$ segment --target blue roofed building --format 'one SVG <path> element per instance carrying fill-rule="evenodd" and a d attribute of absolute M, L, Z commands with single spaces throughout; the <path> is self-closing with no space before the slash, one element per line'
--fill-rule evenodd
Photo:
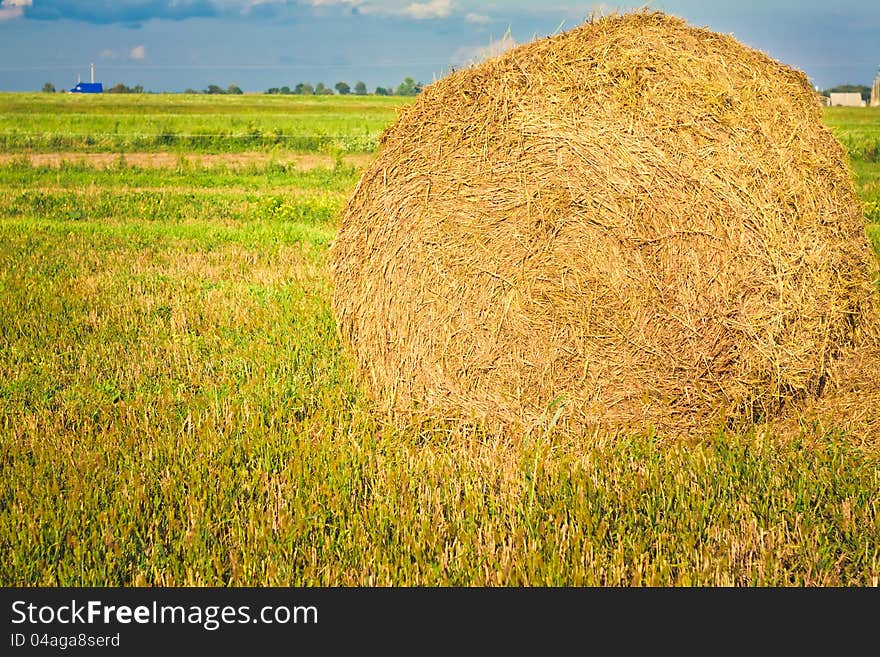
<path fill-rule="evenodd" d="M 102 83 L 87 83 L 79 82 L 76 86 L 69 90 L 72 93 L 103 93 L 103 88 Z"/>
<path fill-rule="evenodd" d="M 91 82 L 86 83 L 78 81 L 77 85 L 70 90 L 71 93 L 103 93 L 103 85 L 99 82 L 95 82 L 94 77 L 94 63 L 90 64 Z"/>

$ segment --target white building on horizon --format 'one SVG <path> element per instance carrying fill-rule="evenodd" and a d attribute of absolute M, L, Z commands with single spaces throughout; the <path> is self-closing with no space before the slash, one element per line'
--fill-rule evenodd
<path fill-rule="evenodd" d="M 866 105 L 859 92 L 831 92 L 830 95 L 829 106 L 865 107 Z"/>

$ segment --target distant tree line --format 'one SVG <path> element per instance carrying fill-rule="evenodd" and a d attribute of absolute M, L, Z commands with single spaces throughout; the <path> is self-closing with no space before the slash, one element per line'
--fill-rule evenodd
<path fill-rule="evenodd" d="M 322 82 L 318 82 L 314 86 L 307 82 L 300 82 L 292 88 L 286 86 L 270 88 L 264 93 L 268 94 L 293 95 L 331 95 L 335 94 L 344 95 L 370 95 L 369 90 L 363 81 L 356 82 L 353 87 L 343 81 L 336 83 L 333 87 L 329 87 Z M 416 96 L 422 89 L 425 84 L 415 81 L 412 77 L 407 77 L 397 86 L 384 87 L 378 86 L 372 94 L 379 96 Z M 188 94 L 229 95 L 240 95 L 245 92 L 236 84 L 231 84 L 224 88 L 215 84 L 209 84 L 204 90 L 188 88 L 183 92 Z M 107 93 L 128 94 L 145 93 L 145 89 L 141 84 L 130 87 L 121 82 L 103 90 Z M 46 81 L 41 90 L 47 93 L 56 93 L 55 84 Z"/>
<path fill-rule="evenodd" d="M 186 89 L 184 93 L 191 94 L 197 94 L 199 93 L 213 95 L 221 95 L 225 94 L 232 95 L 240 95 L 244 93 L 240 87 L 235 84 L 231 84 L 224 88 L 215 84 L 210 84 L 204 90 L 200 91 L 190 88 Z"/>
<path fill-rule="evenodd" d="M 133 87 L 129 87 L 122 83 L 118 83 L 113 86 L 106 89 L 105 90 L 106 93 L 118 93 L 122 94 L 135 93 L 144 93 L 144 87 L 140 85 L 136 85 Z"/>
<path fill-rule="evenodd" d="M 145 93 L 145 88 L 141 85 L 137 85 L 130 87 L 121 82 L 105 89 L 104 90 L 105 93 L 132 94 L 136 94 Z M 54 93 L 56 92 L 56 88 L 54 84 L 50 82 L 46 82 L 42 88 L 42 92 L 47 93 Z M 66 89 L 59 89 L 57 91 L 64 92 Z"/>
<path fill-rule="evenodd" d="M 323 82 L 319 82 L 314 86 L 307 82 L 300 82 L 292 88 L 287 86 L 268 88 L 265 93 L 272 95 L 332 95 L 336 92 L 340 95 L 366 95 L 370 94 L 364 81 L 357 81 L 353 87 L 344 81 L 339 81 L 332 88 L 327 86 Z M 406 77 L 399 85 L 386 87 L 378 86 L 372 94 L 379 96 L 416 96 L 422 89 L 424 84 L 416 81 L 410 77 Z"/>
<path fill-rule="evenodd" d="M 269 88 L 263 93 L 271 95 L 332 95 L 336 93 L 340 95 L 370 95 L 369 91 L 364 81 L 357 81 L 353 87 L 341 80 L 331 88 L 320 82 L 315 85 L 305 82 L 298 83 L 293 88 L 286 86 Z M 423 89 L 424 83 L 415 81 L 412 77 L 406 77 L 399 85 L 386 87 L 378 86 L 371 94 L 378 96 L 415 96 Z M 871 97 L 871 86 L 858 84 L 842 84 L 818 92 L 827 97 L 832 93 L 859 92 L 864 101 L 869 102 Z M 233 83 L 224 88 L 215 84 L 210 84 L 204 90 L 186 89 L 184 93 L 193 94 L 221 94 L 238 95 L 243 94 L 242 88 Z M 146 92 L 141 84 L 130 87 L 120 82 L 106 89 L 105 93 L 133 94 Z M 42 88 L 42 92 L 55 94 L 56 88 L 53 83 L 47 81 Z M 65 91 L 63 88 L 56 91 Z"/>

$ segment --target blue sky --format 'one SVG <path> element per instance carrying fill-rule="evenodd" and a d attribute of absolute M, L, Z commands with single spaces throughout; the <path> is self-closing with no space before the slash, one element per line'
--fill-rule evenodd
<path fill-rule="evenodd" d="M 47 80 L 62 89 L 75 85 L 78 75 L 88 81 L 90 61 L 95 63 L 97 80 L 109 85 L 121 82 L 155 91 L 176 91 L 235 83 L 246 91 L 263 91 L 269 87 L 308 82 L 364 81 L 369 87 L 396 85 L 406 75 L 427 83 L 447 73 L 452 66 L 463 66 L 508 38 L 517 44 L 580 24 L 593 9 L 608 11 L 642 6 L 646 2 L 596 3 L 550 0 L 544 2 L 451 0 L 0 0 L 0 90 L 38 90 Z M 692 24 L 732 34 L 745 43 L 803 71 L 820 88 L 846 83 L 870 84 L 880 65 L 880 0 L 768 0 L 764 1 L 656 0 L 648 6 L 685 18 Z"/>

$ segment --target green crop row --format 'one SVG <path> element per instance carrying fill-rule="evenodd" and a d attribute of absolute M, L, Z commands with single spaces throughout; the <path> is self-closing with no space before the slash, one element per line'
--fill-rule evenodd
<path fill-rule="evenodd" d="M 281 147 L 292 152 L 324 152 L 336 150 L 352 153 L 371 152 L 377 147 L 379 132 L 360 134 L 286 134 L 281 130 L 265 133 L 258 129 L 243 133 L 222 132 L 202 133 L 180 133 L 166 128 L 154 134 L 65 133 L 37 133 L 12 131 L 0 134 L 0 150 L 11 153 L 55 151 L 102 152 L 167 150 L 181 150 L 189 152 L 236 152 L 246 150 L 269 150 Z"/>
<path fill-rule="evenodd" d="M 291 221 L 307 224 L 331 224 L 339 215 L 343 201 L 339 195 L 307 194 L 291 197 L 218 192 L 204 194 L 193 191 L 177 192 L 146 190 L 121 191 L 98 189 L 84 192 L 66 191 L 23 191 L 4 194 L 0 198 L 0 214 L 8 218 L 38 217 L 50 220 L 67 220 L 84 222 L 133 219 L 156 222 L 175 223 L 197 221 L 210 221 L 222 223 L 260 219 Z"/>
<path fill-rule="evenodd" d="M 174 167 L 141 167 L 128 164 L 123 154 L 108 168 L 98 168 L 82 162 L 63 162 L 58 166 L 32 166 L 24 156 L 0 166 L 0 186 L 21 188 L 50 187 L 56 190 L 95 187 L 106 189 L 121 187 L 136 187 L 225 190 L 231 188 L 256 192 L 279 187 L 342 193 L 347 191 L 356 183 L 359 172 L 355 167 L 339 163 L 335 168 L 319 167 L 303 170 L 294 162 L 271 161 L 234 167 L 223 164 L 211 166 L 197 166 L 182 156 Z"/>

